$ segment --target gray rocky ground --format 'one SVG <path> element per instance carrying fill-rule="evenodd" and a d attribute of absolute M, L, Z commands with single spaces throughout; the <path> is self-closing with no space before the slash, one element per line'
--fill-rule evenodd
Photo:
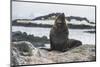
<path fill-rule="evenodd" d="M 53 51 L 48 51 L 43 49 L 37 48 L 36 48 L 29 42 L 25 41 L 22 41 L 18 42 L 12 42 L 11 49 L 11 64 L 14 65 L 21 65 L 36 64 L 40 64 L 55 63 L 66 62 L 70 62 L 85 61 L 94 61 L 96 60 L 95 56 L 96 58 L 95 53 L 95 47 L 94 45 L 90 45 L 86 44 L 87 45 L 82 45 L 78 47 L 71 49 L 70 50 L 65 52 Z"/>

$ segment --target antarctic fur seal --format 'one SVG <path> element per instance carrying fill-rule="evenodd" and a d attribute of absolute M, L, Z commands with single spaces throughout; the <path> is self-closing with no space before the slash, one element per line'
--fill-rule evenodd
<path fill-rule="evenodd" d="M 50 31 L 50 38 L 51 50 L 56 50 L 63 51 L 67 49 L 68 47 L 67 48 L 68 44 L 67 46 L 68 38 L 68 33 L 69 35 L 68 26 L 66 24 L 65 17 L 64 13 L 61 13 L 56 19 L 54 24 Z"/>
<path fill-rule="evenodd" d="M 58 17 L 57 17 L 53 26 L 50 31 L 50 50 L 56 50 L 61 51 L 65 51 L 77 46 L 81 45 L 82 43 L 80 41 L 73 39 L 69 39 L 68 34 L 69 36 L 68 25 L 66 24 L 65 17 L 64 13 L 60 13 L 62 14 L 58 15 Z"/>

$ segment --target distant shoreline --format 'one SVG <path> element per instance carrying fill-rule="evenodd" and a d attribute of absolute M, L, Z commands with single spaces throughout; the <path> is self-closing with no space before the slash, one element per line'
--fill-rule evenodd
<path fill-rule="evenodd" d="M 18 23 L 14 21 L 12 22 L 12 26 L 18 26 L 31 27 L 41 27 L 46 28 L 50 28 L 54 25 L 45 24 L 41 24 L 31 23 Z M 85 24 L 78 25 L 72 24 L 68 24 L 68 27 L 71 29 L 95 29 L 95 26 L 83 25 Z"/>

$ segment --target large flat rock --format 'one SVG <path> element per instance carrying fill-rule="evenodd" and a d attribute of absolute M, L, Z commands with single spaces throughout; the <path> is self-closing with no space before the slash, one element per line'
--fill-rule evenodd
<path fill-rule="evenodd" d="M 89 45 L 85 44 L 87 45 L 82 45 L 78 47 L 71 49 L 65 52 L 53 51 L 48 51 L 44 49 L 36 48 L 34 47 L 31 52 L 32 52 L 32 55 L 24 55 L 20 54 L 20 52 L 17 48 L 19 47 L 17 46 L 18 47 L 14 46 L 11 48 L 16 48 L 11 51 L 12 53 L 12 61 L 13 59 L 12 63 L 13 65 L 17 64 L 15 65 L 20 65 L 35 64 L 42 64 L 55 63 L 68 62 L 72 62 L 87 61 L 95 61 L 96 60 L 95 51 L 95 46 L 93 45 Z M 32 45 L 28 43 L 26 41 L 27 44 L 24 44 L 27 45 L 28 44 L 28 46 Z M 16 61 L 19 60 L 21 61 Z"/>

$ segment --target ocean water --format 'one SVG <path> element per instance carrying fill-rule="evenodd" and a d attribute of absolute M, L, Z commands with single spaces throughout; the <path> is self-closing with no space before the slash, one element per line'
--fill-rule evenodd
<path fill-rule="evenodd" d="M 66 20 L 66 23 L 69 24 L 80 25 L 84 24 L 85 25 L 95 26 L 95 24 L 91 24 L 84 20 L 82 21 L 77 21 L 73 19 L 73 20 L 70 21 L 70 22 Z M 30 21 L 30 23 L 43 24 L 55 25 L 54 24 L 55 20 L 36 20 L 34 21 Z"/>
<path fill-rule="evenodd" d="M 72 39 L 76 39 L 82 41 L 83 44 L 90 44 L 95 45 L 95 33 L 87 33 L 83 31 L 90 31 L 94 29 L 69 29 L 69 38 Z M 35 36 L 40 36 L 38 37 L 47 36 L 49 39 L 50 28 L 46 28 L 34 27 L 28 27 L 16 26 L 12 26 L 12 32 L 21 31 L 22 32 L 26 32 L 28 34 L 33 34 Z"/>

